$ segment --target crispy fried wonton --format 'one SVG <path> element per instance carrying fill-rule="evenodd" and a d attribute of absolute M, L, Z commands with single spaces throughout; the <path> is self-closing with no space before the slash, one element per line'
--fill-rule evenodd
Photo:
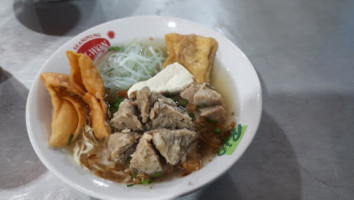
<path fill-rule="evenodd" d="M 210 83 L 210 75 L 214 61 L 214 59 L 218 46 L 216 39 L 195 35 L 196 34 L 187 35 L 183 35 L 175 33 L 165 34 L 165 39 L 168 52 L 169 55 L 164 64 L 165 67 L 170 64 L 177 62 L 181 64 L 192 74 L 193 74 L 196 82 L 201 83 L 205 82 Z"/>
<path fill-rule="evenodd" d="M 84 101 L 89 105 L 91 112 L 92 123 L 92 127 L 94 131 L 95 136 L 99 139 L 103 139 L 108 136 L 109 136 L 110 132 L 110 128 L 108 124 L 106 122 L 106 115 L 102 109 L 100 105 L 95 97 L 89 93 L 86 93 L 83 97 Z"/>
<path fill-rule="evenodd" d="M 63 99 L 61 99 L 60 104 L 55 107 L 54 106 L 54 111 L 52 123 L 52 132 L 49 139 L 49 145 L 53 147 L 63 147 L 69 144 L 73 138 L 74 133 L 77 128 L 78 120 L 78 116 L 76 110 L 72 104 L 68 101 Z"/>
<path fill-rule="evenodd" d="M 71 76 L 66 74 L 56 73 L 48 73 L 46 72 L 41 74 L 41 79 L 49 92 L 54 110 L 52 122 L 52 132 L 49 141 L 49 145 L 53 147 L 62 147 L 67 145 L 77 138 L 77 137 L 82 131 L 86 121 L 89 118 L 87 104 L 89 107 L 91 112 L 92 124 L 95 136 L 99 139 L 103 139 L 110 134 L 110 129 L 106 122 L 107 106 L 104 100 L 104 85 L 103 80 L 90 58 L 83 54 L 78 54 L 69 50 L 67 54 L 71 67 Z"/>
<path fill-rule="evenodd" d="M 53 147 L 62 147 L 68 145 L 69 141 L 73 140 L 75 133 L 78 128 L 78 113 L 74 106 L 71 102 L 61 98 L 61 96 L 70 94 L 66 87 L 70 84 L 68 80 L 69 76 L 64 74 L 46 73 L 41 73 L 41 79 L 48 90 L 51 97 L 52 104 L 54 109 L 53 117 L 51 126 L 52 132 L 49 139 L 49 145 Z"/>
<path fill-rule="evenodd" d="M 71 74 L 70 79 L 77 89 L 84 93 L 85 93 L 85 87 L 84 87 L 82 79 L 80 70 L 79 61 L 80 54 L 78 54 L 72 51 L 66 51 L 67 55 L 71 68 L 70 72 Z"/>
<path fill-rule="evenodd" d="M 74 84 L 81 90 L 83 89 L 93 95 L 98 99 L 101 106 L 105 114 L 107 113 L 107 106 L 104 100 L 104 82 L 100 74 L 94 65 L 90 57 L 86 55 L 76 53 L 72 51 L 67 51 L 67 55 L 71 66 L 71 79 Z"/>
<path fill-rule="evenodd" d="M 84 127 L 86 121 L 88 117 L 88 109 L 86 105 L 83 101 L 83 100 L 77 97 L 73 96 L 64 96 L 63 99 L 69 101 L 74 107 L 77 113 L 78 119 L 78 121 L 76 129 L 73 133 L 73 137 L 72 140 L 73 142 L 82 131 Z"/>
<path fill-rule="evenodd" d="M 48 87 L 62 87 L 66 89 L 67 91 L 77 95 L 82 96 L 83 94 L 84 93 L 80 92 L 70 80 L 70 76 L 66 74 L 57 73 L 45 72 L 40 75 L 41 79 L 49 91 Z"/>

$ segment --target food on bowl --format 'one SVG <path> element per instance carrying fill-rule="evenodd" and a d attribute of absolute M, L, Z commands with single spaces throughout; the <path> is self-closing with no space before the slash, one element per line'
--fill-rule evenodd
<path fill-rule="evenodd" d="M 193 75 L 189 73 L 187 69 L 185 69 L 182 65 L 177 62 L 174 63 L 170 65 L 159 73 L 146 81 L 142 81 L 135 84 L 130 87 L 128 91 L 128 95 L 129 97 L 133 95 L 139 90 L 145 87 L 149 87 L 152 91 L 162 93 L 175 93 L 179 92 L 183 89 L 185 88 L 193 82 Z"/>
<path fill-rule="evenodd" d="M 196 82 L 201 83 L 210 83 L 210 74 L 214 63 L 214 59 L 218 46 L 218 44 L 216 40 L 212 38 L 204 37 L 192 34 L 193 35 L 183 35 L 175 33 L 165 34 L 166 45 L 169 53 L 169 56 L 164 64 L 166 68 L 166 66 L 174 62 L 178 62 L 184 66 L 194 75 Z"/>
<path fill-rule="evenodd" d="M 91 113 L 91 120 L 94 131 L 95 136 L 99 139 L 103 139 L 110 135 L 110 128 L 107 122 L 106 123 L 107 106 L 104 99 L 105 92 L 104 91 L 104 83 L 100 74 L 97 70 L 92 61 L 89 57 L 83 54 L 78 54 L 68 50 L 67 54 L 71 68 L 71 75 L 70 80 L 81 93 L 75 95 L 82 95 L 82 99 L 87 103 L 90 109 Z"/>
<path fill-rule="evenodd" d="M 77 106 L 83 101 L 88 105 L 91 115 L 91 121 L 95 136 L 99 139 L 105 139 L 110 133 L 110 128 L 108 123 L 106 122 L 107 106 L 104 99 L 104 83 L 99 73 L 90 58 L 83 54 L 78 54 L 69 50 L 67 54 L 71 68 L 71 76 L 65 74 L 53 73 L 41 73 L 41 79 L 50 93 L 54 110 L 52 125 L 52 132 L 49 145 L 55 147 L 62 147 L 76 139 L 80 132 L 82 132 L 84 123 L 88 117 L 80 108 L 85 106 Z M 74 107 L 77 111 L 76 115 L 69 112 L 73 113 Z M 68 97 L 71 101 L 67 101 Z M 70 126 L 63 126 L 68 124 Z M 66 106 L 62 106 L 63 103 Z M 74 119 L 70 119 L 71 116 Z"/>
<path fill-rule="evenodd" d="M 132 84 L 149 79 L 155 75 L 163 69 L 163 63 L 167 56 L 163 41 L 152 41 L 148 40 L 146 41 L 134 41 L 127 44 L 128 45 L 111 47 L 108 52 L 98 60 L 97 67 L 105 83 L 105 87 L 113 93 L 121 90 L 125 90 L 129 88 Z"/>
<path fill-rule="evenodd" d="M 215 39 L 192 35 L 166 34 L 167 53 L 164 48 L 140 44 L 144 44 L 136 41 L 125 46 L 110 48 L 107 54 L 98 59 L 96 67 L 88 56 L 70 51 L 66 52 L 71 66 L 71 75 L 52 73 L 42 73 L 41 77 L 51 96 L 54 109 L 52 128 L 49 145 L 53 147 L 60 147 L 67 146 L 76 162 L 103 178 L 132 185 L 137 184 L 148 184 L 152 181 L 163 180 L 176 176 L 185 176 L 199 169 L 214 157 L 230 136 L 232 130 L 236 125 L 231 115 L 232 110 L 218 90 L 226 88 L 214 88 L 213 83 L 210 78 L 217 46 Z M 125 80 L 130 81 L 128 86 L 119 83 Z M 166 61 L 162 57 L 168 54 Z"/>
<path fill-rule="evenodd" d="M 41 79 L 45 85 L 49 92 L 54 110 L 52 124 L 52 130 L 49 141 L 49 145 L 53 147 L 63 147 L 67 145 L 71 140 L 75 140 L 81 132 L 82 129 L 87 119 L 88 113 L 86 106 L 82 99 L 71 93 L 79 93 L 78 91 L 70 81 L 70 76 L 65 74 L 51 73 L 41 73 Z"/>

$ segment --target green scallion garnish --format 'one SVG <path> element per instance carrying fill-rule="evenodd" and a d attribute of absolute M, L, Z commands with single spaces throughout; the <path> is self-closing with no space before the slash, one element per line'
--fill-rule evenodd
<path fill-rule="evenodd" d="M 117 46 L 112 46 L 111 48 L 110 46 L 108 50 L 111 51 L 119 51 L 123 50 L 123 47 Z"/>
<path fill-rule="evenodd" d="M 211 118 L 206 118 L 207 123 L 208 122 L 215 123 L 219 123 L 219 121 L 215 119 Z"/>
<path fill-rule="evenodd" d="M 127 187 L 131 187 L 135 185 L 133 184 L 128 184 Z"/>
<path fill-rule="evenodd" d="M 116 112 L 119 108 L 120 104 L 124 101 L 124 98 L 123 97 L 119 97 L 117 101 L 117 102 L 112 105 L 111 105 L 110 109 L 111 113 L 112 113 Z"/>
<path fill-rule="evenodd" d="M 193 119 L 195 116 L 193 112 L 189 112 L 188 115 Z"/>
<path fill-rule="evenodd" d="M 119 108 L 120 104 L 124 101 L 124 98 L 123 97 L 119 97 L 118 100 L 114 105 L 115 107 Z"/>
<path fill-rule="evenodd" d="M 144 179 L 146 180 L 141 180 L 141 182 L 139 183 L 146 185 L 150 184 L 151 182 L 151 180 L 149 179 Z"/>
<path fill-rule="evenodd" d="M 126 163 L 129 164 L 131 159 L 133 158 L 130 156 L 128 156 L 126 160 Z"/>
<path fill-rule="evenodd" d="M 182 101 L 181 106 L 186 107 L 187 103 L 188 105 L 188 100 L 187 99 L 183 99 L 183 103 Z"/>
<path fill-rule="evenodd" d="M 215 134 L 216 133 L 221 133 L 222 132 L 221 128 L 217 127 L 214 129 Z"/>
<path fill-rule="evenodd" d="M 68 147 L 70 145 L 73 139 L 73 136 L 75 135 L 71 134 L 68 141 Z"/>
<path fill-rule="evenodd" d="M 195 106 L 197 107 L 196 108 L 198 111 L 200 108 L 204 108 L 209 106 L 204 103 L 200 105 Z"/>
<path fill-rule="evenodd" d="M 154 175 L 154 177 L 160 177 L 162 174 L 162 172 L 156 172 Z"/>

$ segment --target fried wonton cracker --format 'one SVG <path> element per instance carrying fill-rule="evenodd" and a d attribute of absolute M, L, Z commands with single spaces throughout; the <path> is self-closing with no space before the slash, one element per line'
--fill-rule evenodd
<path fill-rule="evenodd" d="M 72 51 L 67 51 L 66 53 L 71 67 L 70 74 L 71 74 L 70 78 L 71 82 L 75 85 L 75 87 L 83 93 L 85 93 L 85 87 L 84 87 L 82 79 L 80 70 L 79 61 L 80 54 L 78 54 Z"/>
<path fill-rule="evenodd" d="M 89 112 L 85 104 L 88 104 L 91 112 L 92 124 L 95 136 L 99 139 L 103 139 L 110 134 L 110 128 L 106 122 L 107 106 L 104 100 L 104 84 L 101 76 L 95 67 L 91 59 L 87 56 L 83 54 L 78 54 L 69 50 L 67 54 L 71 67 L 71 75 L 56 73 L 48 73 L 46 72 L 41 74 L 41 79 L 48 90 L 50 94 L 54 111 L 52 123 L 52 133 L 50 137 L 49 145 L 55 147 L 60 147 L 68 145 L 69 140 L 74 141 L 82 130 L 88 116 Z"/>
<path fill-rule="evenodd" d="M 71 143 L 75 131 L 77 127 L 78 121 L 78 116 L 76 110 L 72 104 L 68 101 L 63 99 L 61 99 L 59 106 L 54 106 L 54 112 L 52 122 L 52 132 L 49 139 L 49 146 L 56 147 L 62 147 L 66 146 Z"/>
<path fill-rule="evenodd" d="M 56 81 L 52 81 L 52 79 L 45 79 L 49 77 L 48 76 L 41 74 L 41 79 L 46 87 L 51 97 L 52 104 L 54 109 L 53 117 L 51 126 L 52 130 L 49 140 L 49 145 L 53 147 L 62 147 L 67 145 L 69 141 L 71 136 L 74 132 L 77 126 L 78 117 L 75 109 L 71 103 L 67 101 L 60 98 L 60 92 L 61 88 L 52 84 L 52 82 L 57 83 Z M 66 79 L 62 77 L 64 79 Z"/>
<path fill-rule="evenodd" d="M 74 106 L 74 107 L 77 113 L 78 119 L 78 121 L 76 129 L 73 133 L 73 137 L 72 140 L 73 142 L 82 131 L 84 127 L 86 121 L 88 117 L 88 109 L 86 105 L 83 101 L 83 100 L 77 97 L 73 96 L 65 96 L 61 98 L 68 101 Z"/>
<path fill-rule="evenodd" d="M 47 88 L 47 90 L 49 86 L 52 87 L 62 87 L 69 91 L 70 92 L 79 96 L 81 96 L 84 94 L 76 88 L 72 83 L 70 80 L 70 76 L 66 74 L 57 73 L 45 72 L 40 75 L 40 77 L 41 79 Z"/>
<path fill-rule="evenodd" d="M 83 96 L 83 100 L 89 105 L 91 112 L 92 128 L 93 126 L 94 133 L 97 139 L 103 139 L 108 136 L 109 136 L 110 132 L 111 131 L 109 126 L 106 122 L 106 115 L 102 109 L 98 101 L 94 96 L 89 93 L 87 93 Z"/>
<path fill-rule="evenodd" d="M 86 90 L 97 98 L 105 114 L 107 113 L 107 106 L 104 100 L 105 91 L 104 90 L 104 82 L 100 74 L 93 63 L 90 57 L 84 54 L 79 54 L 72 51 L 67 51 L 67 55 L 71 66 L 71 79 L 78 88 Z"/>
<path fill-rule="evenodd" d="M 87 117 L 87 109 L 84 102 L 73 91 L 77 91 L 71 83 L 68 75 L 64 74 L 56 73 L 41 73 L 41 79 L 50 94 L 52 103 L 54 110 L 51 128 L 52 128 L 52 132 L 49 139 L 49 145 L 53 147 L 62 147 L 67 145 L 77 137 L 82 128 L 85 121 Z"/>
<path fill-rule="evenodd" d="M 218 44 L 216 40 L 212 38 L 200 36 L 194 34 L 188 35 L 183 35 L 175 33 L 165 34 L 165 39 L 168 52 L 169 55 L 164 64 L 165 67 L 170 64 L 177 62 L 181 64 L 192 74 L 193 74 L 196 82 L 201 83 L 205 82 L 210 83 L 210 75 L 214 61 L 215 56 L 218 46 Z"/>

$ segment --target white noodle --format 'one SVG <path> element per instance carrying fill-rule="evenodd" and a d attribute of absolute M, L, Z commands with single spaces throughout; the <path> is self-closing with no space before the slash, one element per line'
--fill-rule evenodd
<path fill-rule="evenodd" d="M 124 90 L 129 88 L 133 84 L 150 78 L 162 70 L 163 66 L 163 62 L 166 58 L 161 48 L 156 46 L 149 46 L 141 42 L 133 42 L 124 47 L 124 50 L 122 51 L 110 53 L 108 56 L 98 63 L 97 67 L 101 74 L 105 83 L 105 87 L 115 90 Z"/>
<path fill-rule="evenodd" d="M 74 147 L 73 150 L 73 157 L 74 161 L 80 165 L 81 165 L 81 163 L 80 159 L 82 154 L 86 154 L 88 153 L 98 144 L 93 135 L 93 131 L 91 127 L 87 125 L 85 125 L 83 135 L 81 142 L 77 142 Z M 92 138 L 93 139 L 89 139 L 88 136 Z"/>

